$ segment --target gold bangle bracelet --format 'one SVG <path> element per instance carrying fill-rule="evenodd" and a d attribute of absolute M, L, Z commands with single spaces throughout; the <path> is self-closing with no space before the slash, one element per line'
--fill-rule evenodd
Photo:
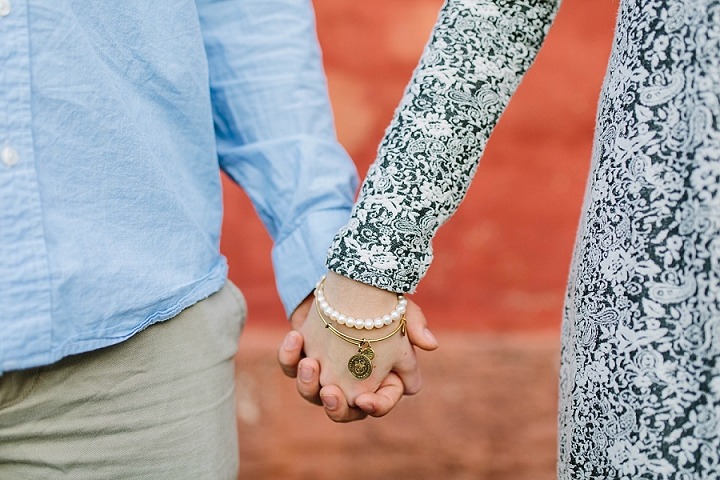
<path fill-rule="evenodd" d="M 388 339 L 400 331 L 404 337 L 406 333 L 406 318 L 404 312 L 397 327 L 390 333 L 380 338 L 375 339 L 355 338 L 340 331 L 327 321 L 320 307 L 316 295 L 315 304 L 317 313 L 327 329 L 343 340 L 354 345 L 358 346 L 358 353 L 352 356 L 348 362 L 348 369 L 355 378 L 360 380 L 368 378 L 373 371 L 372 361 L 375 356 L 375 354 L 370 344 Z"/>

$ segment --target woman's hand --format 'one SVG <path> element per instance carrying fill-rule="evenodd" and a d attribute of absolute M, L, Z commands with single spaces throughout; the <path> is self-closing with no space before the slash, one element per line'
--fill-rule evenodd
<path fill-rule="evenodd" d="M 348 359 L 358 352 L 358 347 L 339 338 L 328 329 L 320 318 L 313 303 L 315 297 L 308 297 L 292 316 L 293 331 L 289 333 L 278 350 L 278 360 L 286 375 L 298 378 L 297 387 L 300 394 L 310 402 L 323 405 L 328 416 L 334 421 L 345 422 L 364 418 L 368 415 L 383 416 L 393 408 L 404 394 L 415 394 L 421 389 L 422 382 L 413 345 L 429 351 L 437 348 L 437 341 L 427 328 L 426 321 L 419 307 L 409 300 L 407 308 L 407 338 L 399 332 L 387 339 L 371 344 L 375 354 L 372 374 L 365 380 L 356 380 L 347 369 Z M 397 303 L 396 294 L 370 286 L 330 272 L 324 284 L 325 298 L 338 311 L 357 318 L 380 318 L 394 309 Z M 360 330 L 332 322 L 333 327 L 352 337 L 370 340 L 384 336 L 398 326 L 397 322 L 380 329 Z M 302 358 L 303 349 L 308 358 Z"/>

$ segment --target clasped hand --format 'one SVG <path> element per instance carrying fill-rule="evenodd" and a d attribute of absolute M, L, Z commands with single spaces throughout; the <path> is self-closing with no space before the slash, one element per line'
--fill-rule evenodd
<path fill-rule="evenodd" d="M 403 395 L 413 395 L 421 389 L 422 382 L 414 346 L 428 351 L 437 348 L 437 342 L 427 327 L 426 319 L 418 306 L 409 300 L 407 308 L 407 337 L 400 333 L 372 345 L 375 354 L 372 373 L 368 378 L 361 380 L 354 378 L 348 370 L 348 359 L 358 352 L 358 346 L 342 340 L 327 329 L 313 305 L 314 297 L 310 296 L 296 309 L 291 318 L 293 330 L 288 333 L 278 350 L 278 360 L 285 374 L 297 378 L 297 389 L 301 396 L 312 403 L 323 406 L 328 417 L 337 422 L 346 422 L 363 419 L 369 415 L 379 417 L 391 411 Z M 326 297 L 337 310 L 361 318 L 381 316 L 391 311 L 397 302 L 396 294 L 361 283 L 331 272 L 327 276 L 324 287 Z M 371 340 L 385 335 L 392 326 L 375 331 L 359 330 L 335 324 L 337 329 L 353 337 L 363 337 Z"/>

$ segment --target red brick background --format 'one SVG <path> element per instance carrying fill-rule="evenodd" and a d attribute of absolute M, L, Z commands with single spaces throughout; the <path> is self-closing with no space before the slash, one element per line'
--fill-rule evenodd
<path fill-rule="evenodd" d="M 473 185 L 456 215 L 441 229 L 434 242 L 435 260 L 415 297 L 435 328 L 456 328 L 490 331 L 558 330 L 566 280 L 590 158 L 596 103 L 610 48 L 617 2 L 613 0 L 566 0 L 544 46 L 490 140 Z M 442 0 L 315 0 L 318 26 L 339 138 L 364 176 L 435 21 Z M 235 185 L 225 181 L 226 215 L 221 246 L 230 263 L 230 277 L 247 295 L 252 322 L 281 327 L 285 319 L 275 288 L 269 254 L 271 243 L 243 193 Z"/>

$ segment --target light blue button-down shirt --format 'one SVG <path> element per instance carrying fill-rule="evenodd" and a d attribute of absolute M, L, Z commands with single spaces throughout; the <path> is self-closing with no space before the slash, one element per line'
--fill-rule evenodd
<path fill-rule="evenodd" d="M 219 165 L 246 190 L 275 242 L 273 256 L 279 292 L 288 313 L 309 293 L 324 269 L 325 253 L 335 231 L 347 221 L 356 185 L 355 168 L 335 138 L 309 0 L 129 0 L 101 2 L 89 0 L 0 0 L 0 372 L 52 363 L 64 356 L 119 343 L 153 322 L 165 320 L 221 288 L 226 278 L 227 264 L 218 251 L 222 211 Z"/>

